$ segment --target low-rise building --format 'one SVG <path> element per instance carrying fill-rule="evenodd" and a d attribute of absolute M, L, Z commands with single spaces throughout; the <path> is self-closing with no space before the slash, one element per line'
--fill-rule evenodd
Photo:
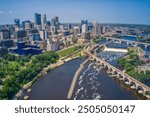
<path fill-rule="evenodd" d="M 21 55 L 26 55 L 30 54 L 33 55 L 42 53 L 42 50 L 36 45 L 31 45 L 27 44 L 24 42 L 18 42 L 17 45 L 17 47 L 10 48 L 9 51 L 11 53 L 13 53 Z"/>

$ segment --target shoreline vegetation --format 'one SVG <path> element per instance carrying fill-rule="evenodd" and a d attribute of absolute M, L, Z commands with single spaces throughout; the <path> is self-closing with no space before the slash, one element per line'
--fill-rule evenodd
<path fill-rule="evenodd" d="M 9 67 L 9 63 L 15 63 L 17 64 L 12 67 L 17 66 L 17 68 L 15 67 L 16 68 L 12 70 L 12 74 L 7 73 L 5 76 L 1 77 L 0 78 L 1 81 L 1 79 L 3 80 L 1 84 L 2 84 L 2 88 L 0 91 L 0 99 L 18 99 L 21 95 L 24 90 L 26 90 L 29 92 L 31 91 L 30 87 L 40 78 L 44 75 L 49 71 L 64 64 L 64 63 L 76 58 L 81 57 L 81 51 L 84 46 L 85 45 L 74 45 L 67 48 L 57 52 L 46 52 L 38 55 L 30 56 L 32 55 L 26 56 L 19 56 L 8 54 L 2 58 L 8 61 L 7 62 Z M 21 60 L 27 59 L 25 58 L 28 58 L 29 59 L 25 61 L 27 62 Z M 8 58 L 12 58 L 10 57 L 14 58 L 12 60 L 8 59 Z M 2 60 L 0 62 L 2 65 Z M 0 76 L 2 76 L 3 74 L 1 75 L 0 73 Z M 29 97 L 25 97 L 26 99 Z M 19 60 L 16 59 L 20 58 L 19 59 Z M 7 56 L 7 59 L 6 58 Z M 8 72 L 8 69 L 7 70 Z"/>
<path fill-rule="evenodd" d="M 12 99 L 15 94 L 26 84 L 31 81 L 37 76 L 39 72 L 41 72 L 43 68 L 44 68 L 48 65 L 56 62 L 59 58 L 59 57 L 56 53 L 52 52 L 46 52 L 44 53 L 30 57 L 30 58 L 27 63 L 24 63 L 23 61 L 23 65 L 19 65 L 22 67 L 17 70 L 16 69 L 11 73 L 7 73 L 7 77 L 3 82 L 3 84 L 1 92 L 1 99 Z M 11 61 L 12 62 L 16 61 L 17 58 L 21 56 L 19 56 L 11 55 L 6 55 L 10 57 L 14 56 L 13 57 L 15 58 Z M 5 70 L 9 71 L 9 61 L 10 62 L 7 58 L 8 66 L 8 68 Z M 27 56 L 23 56 L 21 59 L 25 57 Z"/>
<path fill-rule="evenodd" d="M 138 67 L 143 65 L 144 63 L 145 65 L 145 62 L 141 60 L 140 59 L 139 54 L 138 56 L 138 51 L 142 51 L 141 49 L 139 50 L 139 48 L 135 49 L 136 48 L 130 48 L 127 54 L 123 58 L 119 58 L 117 61 L 118 65 L 124 69 L 125 73 L 126 73 L 131 76 L 135 78 L 139 81 L 143 83 L 146 81 L 150 80 L 150 71 L 146 71 L 145 73 L 143 72 L 139 72 Z"/>
<path fill-rule="evenodd" d="M 41 54 L 32 56 L 32 55 L 25 56 L 21 56 L 9 54 L 6 54 L 0 58 L 0 99 L 19 99 L 24 91 L 30 92 L 31 91 L 31 86 L 40 78 L 41 78 L 48 73 L 47 72 L 52 70 L 58 67 L 71 60 L 75 59 L 79 57 L 83 57 L 82 52 L 83 49 L 86 44 L 75 44 L 59 51 L 53 52 L 45 52 Z M 118 65 L 122 67 L 127 74 L 131 76 L 136 78 L 138 80 L 143 83 L 147 80 L 150 80 L 150 72 L 148 71 L 147 70 L 146 74 L 142 72 L 140 74 L 137 70 L 137 67 L 143 64 L 144 64 L 144 62 L 140 60 L 138 55 L 138 51 L 142 51 L 141 49 L 129 48 L 129 50 L 127 54 L 123 58 L 119 58 L 117 61 Z M 105 40 L 106 39 L 102 37 L 95 40 L 94 43 L 98 43 L 103 40 Z M 24 95 L 24 99 L 28 99 L 29 97 Z"/>

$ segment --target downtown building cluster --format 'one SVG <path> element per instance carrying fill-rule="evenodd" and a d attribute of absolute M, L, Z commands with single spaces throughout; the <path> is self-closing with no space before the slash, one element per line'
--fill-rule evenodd
<path fill-rule="evenodd" d="M 55 51 L 60 50 L 76 43 L 83 43 L 91 41 L 91 39 L 95 39 L 102 35 L 105 36 L 115 37 L 119 37 L 123 35 L 128 35 L 143 36 L 146 40 L 146 38 L 150 38 L 150 30 L 149 26 L 145 25 L 141 25 L 115 24 L 101 24 L 95 21 L 96 22 L 90 22 L 86 20 L 81 20 L 81 22 L 79 23 L 62 23 L 59 21 L 59 17 L 53 17 L 50 21 L 47 17 L 46 14 L 40 15 L 42 14 L 36 13 L 34 15 L 33 21 L 28 20 L 20 22 L 20 19 L 14 19 L 14 24 L 10 25 L 0 25 L 0 50 L 3 46 L 4 47 L 9 50 L 9 52 L 21 55 L 33 54 L 37 54 L 41 53 L 45 51 Z"/>
<path fill-rule="evenodd" d="M 37 54 L 41 53 L 45 51 L 55 51 L 60 50 L 76 43 L 82 43 L 91 41 L 91 39 L 96 38 L 102 34 L 106 33 L 105 32 L 102 25 L 101 25 L 97 22 L 92 22 L 94 23 L 89 22 L 86 20 L 82 20 L 81 23 L 62 23 L 59 21 L 59 17 L 56 16 L 49 21 L 46 15 L 47 14 L 42 15 L 35 12 L 34 17 L 32 22 L 28 20 L 26 21 L 20 22 L 20 19 L 14 19 L 14 24 L 12 25 L 6 25 L 1 28 L 0 33 L 0 45 L 9 49 L 9 52 L 14 53 L 21 55 L 33 54 Z"/>

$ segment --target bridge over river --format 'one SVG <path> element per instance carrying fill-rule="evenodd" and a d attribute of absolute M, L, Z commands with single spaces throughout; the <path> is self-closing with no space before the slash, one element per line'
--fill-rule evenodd
<path fill-rule="evenodd" d="M 122 42 L 126 42 L 128 46 L 130 44 L 137 46 L 138 45 L 143 45 L 145 48 L 146 50 L 149 45 L 150 47 L 150 44 L 148 43 L 141 42 L 129 40 L 124 39 L 120 38 L 118 38 L 106 37 L 106 40 L 117 41 L 121 43 Z"/>
<path fill-rule="evenodd" d="M 150 87 L 149 87 L 144 84 L 140 82 L 134 78 L 125 73 L 117 68 L 108 63 L 102 59 L 93 54 L 95 48 L 96 50 L 97 46 L 91 45 L 90 44 L 86 46 L 83 51 L 84 53 L 85 54 L 94 61 L 101 65 L 102 67 L 106 69 L 108 74 L 109 74 L 113 77 L 117 78 L 121 81 L 123 82 L 132 89 L 137 92 L 141 95 L 142 95 L 148 99 L 150 99 Z"/>

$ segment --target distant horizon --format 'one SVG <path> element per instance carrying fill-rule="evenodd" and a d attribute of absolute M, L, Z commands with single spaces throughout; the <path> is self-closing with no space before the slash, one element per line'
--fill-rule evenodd
<path fill-rule="evenodd" d="M 89 21 L 88 22 L 94 23 L 92 22 L 96 21 L 101 24 L 115 24 L 120 25 L 118 24 L 131 25 L 150 25 L 150 24 L 144 24 L 140 23 L 142 24 L 138 23 L 140 24 L 130 23 L 120 23 L 106 22 L 100 22 L 97 20 L 90 21 L 88 19 L 84 19 Z M 61 22 L 60 20 L 60 24 L 80 24 L 81 22 L 82 21 L 78 22 Z M 12 23 L 2 24 L 0 24 L 1 25 L 14 25 L 13 21 Z M 20 20 L 20 24 L 21 23 L 24 21 L 28 21 L 28 19 L 26 20 Z M 30 21 L 33 23 L 33 21 L 29 20 Z M 17 18 L 16 17 L 16 19 L 17 19 Z M 81 18 L 81 20 L 82 20 L 82 19 Z"/>
<path fill-rule="evenodd" d="M 29 20 L 33 22 L 34 13 L 40 13 L 41 15 L 46 14 L 47 16 L 47 20 L 50 21 L 54 16 L 58 16 L 60 19 L 58 20 L 62 23 L 80 23 L 82 19 L 83 20 L 87 20 L 86 19 L 91 22 L 96 21 L 100 23 L 109 24 L 135 24 L 146 25 L 150 25 L 150 0 L 91 0 L 73 0 L 75 1 L 67 0 L 26 0 L 22 1 L 18 0 L 1 0 L 0 9 L 0 25 L 12 24 L 14 23 L 14 19 L 20 19 L 20 22 L 24 21 Z"/>

